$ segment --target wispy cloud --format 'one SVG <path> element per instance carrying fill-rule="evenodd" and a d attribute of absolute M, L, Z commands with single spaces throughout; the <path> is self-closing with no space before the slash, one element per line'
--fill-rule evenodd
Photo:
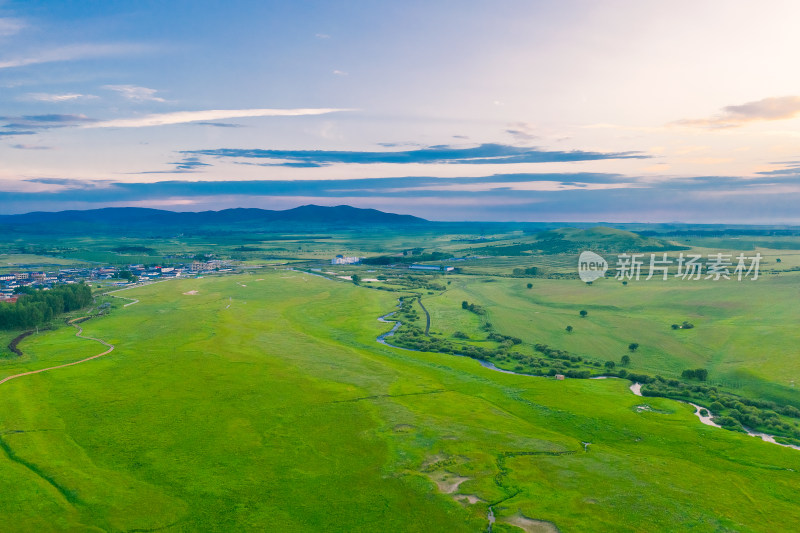
<path fill-rule="evenodd" d="M 31 178 L 24 181 L 31 183 L 34 183 L 59 186 L 63 190 L 84 190 L 103 189 L 111 186 L 113 182 L 106 180 L 85 180 L 69 178 Z"/>
<path fill-rule="evenodd" d="M 84 191 L 94 189 L 94 197 L 86 197 L 86 201 L 109 201 L 174 196 L 248 195 L 295 196 L 304 194 L 330 198 L 349 197 L 371 197 L 390 194 L 399 197 L 419 197 L 432 193 L 450 196 L 472 196 L 480 192 L 503 194 L 516 191 L 527 192 L 610 189 L 636 186 L 633 179 L 615 174 L 566 173 L 562 174 L 503 174 L 480 177 L 458 178 L 416 177 L 388 178 L 368 178 L 344 180 L 326 180 L 200 181 L 163 181 L 152 183 L 136 183 L 56 178 L 31 178 L 24 181 L 31 183 L 56 185 L 68 189 Z M 202 162 L 195 160 L 172 164 L 179 167 L 174 171 L 140 173 L 145 174 L 189 173 L 194 165 L 205 166 Z"/>
<path fill-rule="evenodd" d="M 785 96 L 783 97 L 772 97 L 737 105 L 725 106 L 719 113 L 708 118 L 700 119 L 687 119 L 676 121 L 673 125 L 715 129 L 732 128 L 739 127 L 752 122 L 790 119 L 800 115 L 800 96 Z"/>
<path fill-rule="evenodd" d="M 31 100 L 44 102 L 59 103 L 83 99 L 94 99 L 98 96 L 88 94 L 70 93 L 57 94 L 43 93 L 29 93 L 22 98 L 27 100 Z"/>
<path fill-rule="evenodd" d="M 280 205 L 285 208 L 311 202 L 329 205 L 350 204 L 410 213 L 436 220 L 493 220 L 628 221 L 635 219 L 650 221 L 674 221 L 677 216 L 688 220 L 774 223 L 778 220 L 799 222 L 796 206 L 800 198 L 800 187 L 795 176 L 772 176 L 749 179 L 735 176 L 699 176 L 690 178 L 650 180 L 616 174 L 570 173 L 498 174 L 475 178 L 450 178 L 418 177 L 333 180 L 190 181 L 181 179 L 137 183 L 66 179 L 42 177 L 0 184 L 0 212 L 23 212 L 46 207 L 53 210 L 116 205 L 177 205 L 182 202 L 203 205 L 204 209 L 250 206 L 266 207 Z"/>
<path fill-rule="evenodd" d="M 45 114 L 41 115 L 5 116 L 0 116 L 0 122 L 7 122 L 1 127 L 6 130 L 22 130 L 29 131 L 71 126 L 93 122 L 94 120 L 84 115 L 62 114 Z"/>
<path fill-rule="evenodd" d="M 144 45 L 130 44 L 78 44 L 33 52 L 26 55 L 0 60 L 0 69 L 14 68 L 45 63 L 66 61 L 123 55 L 143 52 L 152 48 Z"/>
<path fill-rule="evenodd" d="M 348 73 L 345 71 L 340 70 L 336 69 L 338 70 L 333 70 L 332 73 L 337 76 L 348 76 Z"/>
<path fill-rule="evenodd" d="M 4 116 L 0 116 L 0 122 L 5 122 L 0 128 L 0 136 L 32 135 L 38 133 L 39 131 L 76 125 L 89 123 L 94 120 L 84 115 L 62 114 L 44 114 L 42 115 Z"/>
<path fill-rule="evenodd" d="M 515 138 L 514 139 L 520 142 L 530 142 L 536 139 L 538 136 L 534 134 L 534 127 L 528 123 L 522 122 L 509 123 L 508 129 L 504 130 Z"/>
<path fill-rule="evenodd" d="M 243 125 L 234 123 L 218 122 L 195 122 L 192 124 L 197 125 L 208 126 L 224 128 L 237 128 L 244 127 Z"/>
<path fill-rule="evenodd" d="M 319 115 L 350 110 L 346 109 L 322 108 L 310 108 L 308 109 L 257 109 L 186 111 L 160 114 L 152 114 L 137 118 L 118 119 L 98 122 L 84 125 L 83 128 L 131 128 L 157 126 L 197 122 L 204 122 L 223 119 L 259 117 L 279 117 Z"/>
<path fill-rule="evenodd" d="M 166 100 L 160 97 L 154 95 L 159 91 L 150 88 L 131 85 L 105 85 L 103 88 L 119 93 L 123 97 L 131 101 L 140 102 L 150 101 L 155 102 L 166 102 Z"/>
<path fill-rule="evenodd" d="M 49 146 L 38 145 L 16 144 L 11 146 L 12 148 L 24 150 L 50 150 L 53 148 Z"/>
<path fill-rule="evenodd" d="M 26 24 L 22 20 L 13 18 L 0 18 L 0 37 L 5 37 L 14 35 L 18 33 L 25 28 Z"/>
<path fill-rule="evenodd" d="M 85 122 L 90 122 L 94 120 L 84 115 L 66 114 L 44 114 L 40 115 L 25 115 L 18 117 L 0 117 L 0 120 L 11 120 L 22 121 L 28 123 L 43 123 L 47 124 L 58 123 L 69 123 L 71 124 Z"/>
<path fill-rule="evenodd" d="M 170 163 L 171 165 L 175 165 L 176 170 L 194 170 L 199 168 L 213 166 L 210 164 L 202 162 L 199 158 L 195 157 L 187 157 L 182 161 L 174 163 Z"/>
<path fill-rule="evenodd" d="M 609 153 L 578 151 L 549 151 L 532 148 L 495 144 L 483 144 L 476 147 L 465 148 L 449 146 L 434 146 L 418 149 L 399 151 L 344 151 L 296 150 L 223 149 L 186 151 L 185 154 L 235 158 L 249 158 L 274 160 L 263 165 L 267 166 L 310 167 L 320 167 L 339 163 L 360 164 L 390 163 L 395 164 L 504 164 L 585 161 L 609 159 L 645 159 L 651 156 L 637 152 L 623 152 Z"/>
<path fill-rule="evenodd" d="M 766 171 L 758 172 L 759 175 L 772 176 L 800 176 L 800 161 L 786 161 L 782 162 L 772 163 L 776 165 L 781 165 L 781 168 Z"/>

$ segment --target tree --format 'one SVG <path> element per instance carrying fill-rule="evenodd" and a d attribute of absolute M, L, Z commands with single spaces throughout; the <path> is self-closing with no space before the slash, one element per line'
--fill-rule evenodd
<path fill-rule="evenodd" d="M 616 365 L 614 361 L 606 361 L 604 365 L 607 369 L 612 370 Z"/>
<path fill-rule="evenodd" d="M 469 305 L 468 301 L 462 301 L 462 309 L 468 309 L 469 307 Z"/>
<path fill-rule="evenodd" d="M 737 420 L 731 417 L 727 416 L 722 416 L 720 417 L 715 417 L 714 420 L 716 422 L 720 425 L 724 427 L 734 427 L 739 425 Z"/>
<path fill-rule="evenodd" d="M 573 330 L 573 326 L 569 325 L 565 328 L 568 333 L 571 333 Z"/>
<path fill-rule="evenodd" d="M 527 288 L 530 289 L 534 286 L 533 285 L 532 283 L 527 283 Z"/>
<path fill-rule="evenodd" d="M 588 311 L 584 310 L 581 310 L 580 313 L 579 313 L 582 318 L 584 318 L 588 315 Z"/>
<path fill-rule="evenodd" d="M 687 369 L 682 372 L 681 376 L 685 379 L 697 379 L 701 381 L 706 381 L 707 379 L 708 373 L 707 369 L 701 368 L 696 369 Z"/>
<path fill-rule="evenodd" d="M 621 358 L 621 363 L 623 366 L 627 366 L 629 365 L 631 360 L 629 356 L 627 355 L 623 355 Z"/>
<path fill-rule="evenodd" d="M 633 342 L 635 343 L 630 343 L 628 347 L 629 351 L 634 352 L 638 349 L 639 345 L 640 344 Z"/>
<path fill-rule="evenodd" d="M 353 274 L 351 277 L 353 283 L 357 285 L 360 283 L 361 279 L 361 277 L 357 274 Z"/>
<path fill-rule="evenodd" d="M 677 324 L 672 324 L 671 327 L 674 330 L 680 329 L 680 326 Z"/>

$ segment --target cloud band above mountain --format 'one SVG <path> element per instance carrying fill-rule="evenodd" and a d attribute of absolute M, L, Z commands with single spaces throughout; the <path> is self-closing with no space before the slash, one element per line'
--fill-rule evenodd
<path fill-rule="evenodd" d="M 352 151 L 245 149 L 220 149 L 185 151 L 181 153 L 193 156 L 211 156 L 221 158 L 239 158 L 273 160 L 264 166 L 317 167 L 346 163 L 353 164 L 373 164 L 380 163 L 405 164 L 505 164 L 584 161 L 611 159 L 645 159 L 651 157 L 640 152 L 616 152 L 610 153 L 582 151 L 548 151 L 535 148 L 513 146 L 498 144 L 482 144 L 475 147 L 434 146 L 404 151 Z"/>

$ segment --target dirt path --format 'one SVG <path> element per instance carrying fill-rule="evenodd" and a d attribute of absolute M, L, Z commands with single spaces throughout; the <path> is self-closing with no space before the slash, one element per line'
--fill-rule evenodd
<path fill-rule="evenodd" d="M 121 299 L 130 300 L 132 300 L 128 303 L 123 304 L 123 308 L 133 305 L 139 302 L 139 300 L 125 297 L 118 296 L 116 295 L 110 294 L 110 296 Z"/>
<path fill-rule="evenodd" d="M 158 283 L 162 283 L 171 280 L 167 279 L 161 279 L 163 280 L 153 281 L 138 282 L 130 286 L 105 292 L 101 294 L 132 301 L 123 305 L 123 308 L 132 305 L 140 301 L 137 299 L 124 297 L 113 294 L 123 291 L 141 287 Z"/>
<path fill-rule="evenodd" d="M 135 287 L 127 287 L 125 288 L 107 292 L 103 294 L 105 294 L 112 297 L 131 301 L 129 303 L 123 304 L 123 308 L 134 304 L 140 301 L 137 299 L 124 297 L 122 296 L 118 296 L 113 293 L 119 292 L 123 290 L 127 290 Z"/>
<path fill-rule="evenodd" d="M 428 311 L 424 306 L 421 301 L 421 297 L 417 297 L 417 302 L 424 312 L 426 316 L 426 326 L 424 334 L 427 336 L 431 336 L 429 334 L 431 322 L 431 318 L 429 313 Z"/>
<path fill-rule="evenodd" d="M 83 329 L 74 322 L 88 317 L 80 317 L 70 321 L 70 324 L 77 329 L 76 336 L 77 337 L 98 342 L 109 348 L 107 350 L 101 353 L 78 361 L 32 371 L 22 373 L 6 377 L 0 380 L 0 385 L 10 380 L 24 376 L 36 374 L 60 368 L 72 366 L 93 360 L 101 357 L 109 353 L 114 350 L 114 346 L 100 339 L 84 336 L 82 335 Z"/>

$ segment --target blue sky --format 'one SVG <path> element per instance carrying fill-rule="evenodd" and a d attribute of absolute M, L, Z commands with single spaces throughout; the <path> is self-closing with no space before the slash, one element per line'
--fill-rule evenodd
<path fill-rule="evenodd" d="M 800 4 L 793 1 L 642 2 L 638 1 L 362 2 L 57 2 L 0 0 L 0 213 L 131 205 L 180 210 L 200 210 L 242 206 L 280 209 L 305 204 L 337 205 L 344 203 L 444 220 L 653 221 L 760 223 L 800 223 L 800 71 L 795 68 Z"/>

